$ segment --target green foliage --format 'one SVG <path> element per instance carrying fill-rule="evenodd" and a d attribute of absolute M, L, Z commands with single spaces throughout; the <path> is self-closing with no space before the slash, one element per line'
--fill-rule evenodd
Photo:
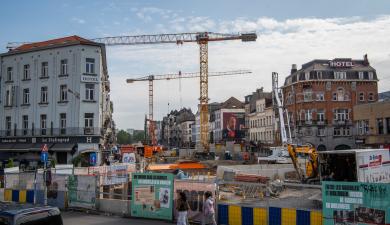
<path fill-rule="evenodd" d="M 79 165 L 82 159 L 81 155 L 78 155 L 72 159 L 72 163 L 74 167 L 80 166 Z"/>
<path fill-rule="evenodd" d="M 14 163 L 13 158 L 10 158 L 8 161 L 7 165 L 6 163 L 6 168 L 10 168 L 14 167 Z"/>
<path fill-rule="evenodd" d="M 127 132 L 123 130 L 120 130 L 117 134 L 117 143 L 120 144 L 131 144 L 136 143 L 140 141 L 142 142 L 144 139 L 144 132 L 142 131 L 134 131 L 134 133 L 135 134 L 131 135 Z"/>

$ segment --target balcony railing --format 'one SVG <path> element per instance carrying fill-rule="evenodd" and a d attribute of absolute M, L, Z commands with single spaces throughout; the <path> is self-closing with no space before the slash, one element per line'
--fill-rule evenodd
<path fill-rule="evenodd" d="M 34 129 L 28 129 L 4 130 L 0 130 L 0 137 L 19 137 L 23 136 L 27 137 L 32 136 L 71 136 L 92 135 L 103 135 L 104 133 L 104 129 L 99 127 L 91 127 L 87 128 L 81 127 L 70 127 L 66 128 L 56 128 Z"/>

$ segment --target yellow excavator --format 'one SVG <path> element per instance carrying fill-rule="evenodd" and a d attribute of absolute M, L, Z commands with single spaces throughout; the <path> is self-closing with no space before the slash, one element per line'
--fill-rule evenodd
<path fill-rule="evenodd" d="M 273 101 L 275 99 L 278 110 L 280 126 L 280 130 L 281 138 L 283 144 L 287 149 L 295 169 L 302 183 L 312 183 L 318 180 L 319 175 L 318 160 L 318 154 L 316 150 L 313 146 L 309 145 L 300 145 L 292 144 L 291 135 L 291 130 L 290 130 L 288 114 L 285 110 L 282 102 L 283 96 L 281 91 L 278 85 L 278 74 L 274 72 L 272 73 L 273 91 Z M 303 155 L 307 158 L 305 174 L 299 162 L 299 155 Z M 287 133 L 283 115 L 286 115 L 287 119 L 287 125 L 289 132 L 289 140 L 287 137 Z"/>

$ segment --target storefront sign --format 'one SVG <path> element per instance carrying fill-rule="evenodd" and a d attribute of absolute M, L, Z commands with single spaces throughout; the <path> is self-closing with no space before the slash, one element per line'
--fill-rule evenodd
<path fill-rule="evenodd" d="M 390 224 L 390 184 L 367 183 L 357 182 L 328 182 L 322 181 L 323 209 L 324 225 L 349 224 Z"/>
<path fill-rule="evenodd" d="M 354 65 L 352 61 L 330 61 L 329 63 L 330 67 L 340 68 L 344 68 L 353 67 Z"/>
<path fill-rule="evenodd" d="M 81 75 L 81 82 L 97 83 L 99 82 L 99 80 L 97 76 Z"/>
<path fill-rule="evenodd" d="M 18 137 L 12 138 L 0 138 L 0 143 L 28 143 L 26 144 L 35 143 L 99 143 L 100 136 L 68 136 L 66 137 L 45 137 L 25 138 L 16 138 Z"/>
<path fill-rule="evenodd" d="M 131 215 L 135 217 L 150 218 L 166 220 L 172 220 L 173 200 L 173 174 L 155 173 L 132 173 L 132 192 L 131 211 Z"/>
<path fill-rule="evenodd" d="M 202 222 L 202 216 L 204 196 L 205 192 L 209 191 L 214 194 L 216 190 L 216 183 L 210 183 L 200 182 L 188 180 L 175 180 L 174 187 L 175 196 L 174 197 L 175 203 L 178 196 L 176 195 L 180 192 L 184 192 L 188 200 L 190 206 L 190 210 L 188 212 L 188 218 L 195 222 Z M 178 212 L 175 210 L 175 217 L 177 217 Z"/>

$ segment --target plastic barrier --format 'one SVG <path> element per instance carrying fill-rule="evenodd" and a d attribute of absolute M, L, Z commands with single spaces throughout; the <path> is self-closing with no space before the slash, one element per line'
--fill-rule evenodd
<path fill-rule="evenodd" d="M 218 204 L 218 224 L 223 225 L 321 225 L 323 224 L 321 211 L 313 210 L 314 211 L 289 208 L 270 207 L 268 208 L 255 208 L 236 205 L 232 205 Z"/>

